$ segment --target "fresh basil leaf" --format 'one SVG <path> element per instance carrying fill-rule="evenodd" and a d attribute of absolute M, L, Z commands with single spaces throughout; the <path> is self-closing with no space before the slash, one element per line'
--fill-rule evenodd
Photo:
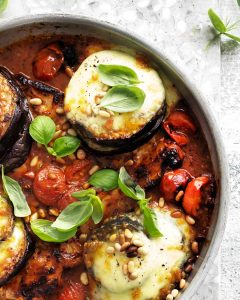
<path fill-rule="evenodd" d="M 76 227 L 80 226 L 86 222 L 89 219 L 93 212 L 93 207 L 91 203 L 91 201 L 82 201 L 80 202 L 75 202 L 68 205 L 60 214 L 52 225 L 52 227 L 56 228 L 59 230 L 63 231 L 67 231 L 71 230 Z"/>
<path fill-rule="evenodd" d="M 2 177 L 3 187 L 5 191 L 13 205 L 14 209 L 14 215 L 17 217 L 25 217 L 30 215 L 31 211 L 29 207 L 25 196 L 18 182 L 13 179 L 9 177 L 4 175 L 4 169 L 2 165 Z"/>
<path fill-rule="evenodd" d="M 2 13 L 6 8 L 8 4 L 8 0 L 0 0 L 0 13 Z"/>
<path fill-rule="evenodd" d="M 240 0 L 237 0 L 238 5 L 240 6 Z"/>
<path fill-rule="evenodd" d="M 102 202 L 98 196 L 91 195 L 90 198 L 91 198 L 91 202 L 93 207 L 92 217 L 94 224 L 96 224 L 100 223 L 103 217 L 103 206 Z"/>
<path fill-rule="evenodd" d="M 163 236 L 161 232 L 159 230 L 157 224 L 157 218 L 155 213 L 154 210 L 153 210 L 147 206 L 147 203 L 144 199 L 142 203 L 142 201 L 139 201 L 139 205 L 144 217 L 144 221 L 143 222 L 144 228 L 149 235 L 154 238 Z"/>
<path fill-rule="evenodd" d="M 145 191 L 138 185 L 134 182 L 124 167 L 121 167 L 119 173 L 118 183 L 119 187 L 124 194 L 129 197 L 136 200 L 140 200 L 145 198 Z"/>
<path fill-rule="evenodd" d="M 97 188 L 101 188 L 105 191 L 109 191 L 114 189 L 118 187 L 118 172 L 114 171 L 116 170 L 108 169 L 103 169 L 96 172 L 90 177 L 89 182 L 91 185 Z"/>
<path fill-rule="evenodd" d="M 81 142 L 80 141 L 77 137 L 69 136 L 65 136 L 56 139 L 53 145 L 53 150 L 56 154 L 59 157 L 63 157 L 71 154 L 75 152 L 78 148 L 79 147 Z"/>
<path fill-rule="evenodd" d="M 208 15 L 211 21 L 211 22 L 216 30 L 221 33 L 225 33 L 227 30 L 226 26 L 225 25 L 219 16 L 211 9 L 208 10 Z"/>
<path fill-rule="evenodd" d="M 143 105 L 145 97 L 145 94 L 143 90 L 137 87 L 131 86 L 122 85 L 118 85 L 113 87 L 105 94 L 99 106 L 100 107 L 104 107 L 112 111 L 121 113 L 134 111 L 138 109 Z"/>
<path fill-rule="evenodd" d="M 59 243 L 64 242 L 75 236 L 76 232 L 77 232 L 77 228 L 73 228 L 73 229 L 66 232 L 64 232 L 60 231 L 53 227 L 52 226 L 53 222 L 43 219 L 37 219 L 30 222 L 31 228 L 34 234 L 38 236 L 41 240 L 48 242 L 52 242 Z"/>
<path fill-rule="evenodd" d="M 240 37 L 238 37 L 234 35 L 228 33 L 224 33 L 224 35 L 238 42 L 240 42 Z"/>
<path fill-rule="evenodd" d="M 37 142 L 46 146 L 52 139 L 54 135 L 56 128 L 54 121 L 49 117 L 47 116 L 37 116 L 31 123 L 29 128 L 29 132 L 32 138 Z"/>
<path fill-rule="evenodd" d="M 85 200 L 89 200 L 89 196 L 94 195 L 96 195 L 96 191 L 95 190 L 90 188 L 90 189 L 78 191 L 76 192 L 74 192 L 70 195 L 73 197 L 83 201 Z"/>
<path fill-rule="evenodd" d="M 47 150 L 50 155 L 57 156 L 57 155 L 53 148 L 49 147 L 46 147 Z"/>
<path fill-rule="evenodd" d="M 137 75 L 134 70 L 128 67 L 120 65 L 111 65 L 102 64 L 98 65 L 98 72 L 100 76 L 100 80 L 105 84 L 112 87 L 112 86 L 121 85 L 131 85 L 140 83 L 142 81 L 139 81 Z"/>

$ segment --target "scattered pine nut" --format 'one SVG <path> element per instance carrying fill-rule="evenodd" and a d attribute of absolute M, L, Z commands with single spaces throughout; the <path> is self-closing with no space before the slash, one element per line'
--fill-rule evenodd
<path fill-rule="evenodd" d="M 138 272 L 136 271 L 133 272 L 129 274 L 129 279 L 134 280 L 138 277 Z"/>
<path fill-rule="evenodd" d="M 186 273 L 190 273 L 192 270 L 192 265 L 190 264 L 185 267 L 185 271 Z"/>
<path fill-rule="evenodd" d="M 42 104 L 42 100 L 39 98 L 33 98 L 29 100 L 30 104 L 33 105 L 38 106 Z"/>
<path fill-rule="evenodd" d="M 138 251 L 138 255 L 139 254 L 142 256 L 144 256 L 148 254 L 148 253 L 147 249 L 143 247 L 139 247 L 137 251 Z"/>
<path fill-rule="evenodd" d="M 119 243 L 115 243 L 114 248 L 115 246 L 115 250 L 120 251 L 121 249 L 121 245 Z"/>
<path fill-rule="evenodd" d="M 77 157 L 80 161 L 81 160 L 85 159 L 86 155 L 85 151 L 81 149 L 80 148 L 77 152 Z"/>
<path fill-rule="evenodd" d="M 96 165 L 92 167 L 89 172 L 89 175 L 93 175 L 94 173 L 100 169 L 98 165 Z"/>
<path fill-rule="evenodd" d="M 86 272 L 82 272 L 84 273 L 81 273 L 80 278 L 80 280 L 83 285 L 88 285 L 88 277 Z"/>
<path fill-rule="evenodd" d="M 57 107 L 56 109 L 56 113 L 59 114 L 64 114 L 65 112 L 63 108 L 61 107 Z"/>
<path fill-rule="evenodd" d="M 54 139 L 55 139 L 61 136 L 62 132 L 62 130 L 59 130 L 55 132 L 53 138 Z"/>
<path fill-rule="evenodd" d="M 181 211 L 177 210 L 175 212 L 174 210 L 171 214 L 171 217 L 176 218 L 181 218 L 182 216 L 182 215 Z"/>
<path fill-rule="evenodd" d="M 27 172 L 23 175 L 26 177 L 30 179 L 34 179 L 35 175 L 36 174 L 32 171 L 28 171 L 30 172 Z"/>
<path fill-rule="evenodd" d="M 133 261 L 129 261 L 127 267 L 128 267 L 128 271 L 129 273 L 133 273 L 135 270 L 135 266 Z"/>
<path fill-rule="evenodd" d="M 86 109 L 86 113 L 89 117 L 92 113 L 92 109 L 91 105 L 87 105 Z"/>
<path fill-rule="evenodd" d="M 30 221 L 30 217 L 29 216 L 25 216 L 27 217 L 24 217 L 24 221 L 27 223 L 31 222 Z"/>
<path fill-rule="evenodd" d="M 160 197 L 159 202 L 159 207 L 162 208 L 164 207 L 165 203 L 165 201 L 163 197 Z"/>
<path fill-rule="evenodd" d="M 77 136 L 77 132 L 72 128 L 71 128 L 67 130 L 67 133 L 71 136 L 75 136 L 73 137 Z"/>
<path fill-rule="evenodd" d="M 83 184 L 83 189 L 88 189 L 90 186 L 91 185 L 87 182 Z"/>
<path fill-rule="evenodd" d="M 199 252 L 199 246 L 197 241 L 196 241 L 192 242 L 192 243 L 191 247 L 193 252 L 196 254 L 200 253 Z"/>
<path fill-rule="evenodd" d="M 122 252 L 126 250 L 130 245 L 130 242 L 126 242 L 122 244 L 120 251 Z"/>
<path fill-rule="evenodd" d="M 186 218 L 187 223 L 191 225 L 194 225 L 195 223 L 195 221 L 191 216 L 187 215 Z"/>
<path fill-rule="evenodd" d="M 107 247 L 106 251 L 108 254 L 112 254 L 116 251 L 115 250 L 114 248 L 110 246 L 111 247 Z"/>
<path fill-rule="evenodd" d="M 81 233 L 83 234 L 80 234 L 79 238 L 80 242 L 84 243 L 87 239 L 87 234 Z"/>
<path fill-rule="evenodd" d="M 135 246 L 140 247 L 144 246 L 144 243 L 140 240 L 136 240 L 138 239 L 132 241 L 132 242 Z"/>
<path fill-rule="evenodd" d="M 107 111 L 101 110 L 100 109 L 98 114 L 100 114 L 98 115 L 105 118 L 109 118 L 110 116 L 110 115 Z"/>
<path fill-rule="evenodd" d="M 175 298 L 171 295 L 173 294 L 168 294 L 166 298 L 166 300 L 173 300 Z"/>
<path fill-rule="evenodd" d="M 179 191 L 175 198 L 175 199 L 177 202 L 181 200 L 184 194 L 184 192 L 183 191 Z"/>
<path fill-rule="evenodd" d="M 180 289 L 183 289 L 185 287 L 186 281 L 185 279 L 181 279 L 179 285 Z"/>
<path fill-rule="evenodd" d="M 66 75 L 71 78 L 74 74 L 74 73 L 71 67 L 67 66 L 66 65 L 65 71 Z"/>
<path fill-rule="evenodd" d="M 176 298 L 179 292 L 177 289 L 173 289 L 171 293 L 174 299 L 175 298 Z"/>
<path fill-rule="evenodd" d="M 125 229 L 125 237 L 131 240 L 133 236 L 132 232 L 128 229 Z"/>
<path fill-rule="evenodd" d="M 54 208 L 50 208 L 52 209 L 49 209 L 49 214 L 53 216 L 57 216 L 55 217 L 59 216 L 59 210 Z"/>
<path fill-rule="evenodd" d="M 127 264 L 123 264 L 122 269 L 124 275 L 127 275 L 128 273 L 128 265 Z"/>
<path fill-rule="evenodd" d="M 38 156 L 33 156 L 35 157 L 31 160 L 30 165 L 32 167 L 36 167 L 38 163 Z"/>
<path fill-rule="evenodd" d="M 111 243 L 112 242 L 115 242 L 117 237 L 117 235 L 116 234 L 112 234 L 109 239 Z"/>
<path fill-rule="evenodd" d="M 38 213 L 41 218 L 45 218 L 46 217 L 46 213 L 44 209 L 42 209 L 42 208 L 38 210 Z"/>
<path fill-rule="evenodd" d="M 119 238 L 119 242 L 121 245 L 125 243 L 125 235 L 124 234 L 120 234 Z"/>
<path fill-rule="evenodd" d="M 38 219 L 38 212 L 33 213 L 30 217 L 30 221 L 34 221 L 34 220 Z"/>
<path fill-rule="evenodd" d="M 128 160 L 125 164 L 125 166 L 132 166 L 134 163 L 134 161 L 130 159 L 131 160 Z"/>

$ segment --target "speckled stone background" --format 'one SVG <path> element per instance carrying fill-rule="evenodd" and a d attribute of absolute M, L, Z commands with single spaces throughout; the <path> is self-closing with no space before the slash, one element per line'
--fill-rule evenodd
<path fill-rule="evenodd" d="M 48 12 L 54 12 L 75 13 L 96 18 L 107 21 L 132 31 L 141 36 L 163 52 L 188 75 L 191 80 L 206 97 L 222 131 L 230 166 L 231 196 L 229 200 L 230 208 L 227 227 L 223 240 L 221 250 L 211 271 L 195 297 L 194 300 L 240 299 L 240 176 L 240 72 L 240 45 L 234 42 L 225 40 L 221 43 L 217 42 L 206 50 L 207 42 L 214 36 L 209 23 L 207 12 L 210 7 L 215 9 L 225 17 L 230 17 L 235 21 L 240 15 L 240 9 L 237 5 L 237 0 L 186 0 L 59 0 L 9 0 L 10 4 L 5 12 L 1 15 L 0 20 L 25 15 Z"/>

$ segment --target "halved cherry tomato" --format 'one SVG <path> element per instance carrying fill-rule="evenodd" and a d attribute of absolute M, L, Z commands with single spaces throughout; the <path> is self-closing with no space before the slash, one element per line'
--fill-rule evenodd
<path fill-rule="evenodd" d="M 78 200 L 70 195 L 72 194 L 72 193 L 80 190 L 79 189 L 77 186 L 73 186 L 69 188 L 58 201 L 57 204 L 58 209 L 62 210 L 68 206 L 70 204 Z"/>
<path fill-rule="evenodd" d="M 89 176 L 89 172 L 92 166 L 92 164 L 90 161 L 86 160 L 75 160 L 72 165 L 67 166 L 65 170 L 65 175 L 67 183 L 71 185 L 75 185 L 80 187 L 85 183 L 88 181 Z"/>
<path fill-rule="evenodd" d="M 168 142 L 164 144 L 165 148 L 162 152 L 161 156 L 163 160 L 163 166 L 164 168 L 168 168 L 175 169 L 181 166 L 184 158 L 185 156 L 185 154 L 179 146 L 175 143 L 171 142 Z"/>
<path fill-rule="evenodd" d="M 82 284 L 78 282 L 74 282 L 74 283 L 70 281 L 63 289 L 60 293 L 59 297 L 56 299 L 61 300 L 85 300 L 86 298 L 86 293 L 85 288 Z"/>
<path fill-rule="evenodd" d="M 182 129 L 185 130 L 190 130 L 194 132 L 196 131 L 196 128 L 191 119 L 187 114 L 181 111 L 174 111 L 174 112 L 170 114 L 168 118 L 163 122 L 163 127 L 170 137 L 177 143 L 181 146 L 186 145 L 189 141 L 189 140 L 186 134 L 180 131 L 177 131 Z"/>
<path fill-rule="evenodd" d="M 191 174 L 186 170 L 184 169 L 178 169 L 173 171 L 167 172 L 163 175 L 160 186 L 160 189 L 162 193 L 165 200 L 168 201 L 174 200 L 176 195 L 180 188 L 184 188 L 187 184 L 192 178 Z"/>
<path fill-rule="evenodd" d="M 63 64 L 64 58 L 63 54 L 59 47 L 56 43 L 52 43 L 54 44 L 51 44 L 39 51 L 33 62 L 33 73 L 36 78 L 42 80 L 49 80 L 53 78 L 56 74 L 62 65 Z"/>
<path fill-rule="evenodd" d="M 44 166 L 36 173 L 33 184 L 33 190 L 35 195 L 39 201 L 46 205 L 54 206 L 56 205 L 58 200 L 64 192 L 65 191 L 67 187 L 65 179 L 65 175 L 61 169 L 53 165 L 48 164 Z"/>
<path fill-rule="evenodd" d="M 197 215 L 197 213 L 200 207 L 201 201 L 201 190 L 202 186 L 206 184 L 210 181 L 209 177 L 205 176 L 204 176 L 193 179 L 189 184 L 188 182 L 188 184 L 184 194 L 183 203 L 183 207 L 188 214 L 196 217 Z"/>

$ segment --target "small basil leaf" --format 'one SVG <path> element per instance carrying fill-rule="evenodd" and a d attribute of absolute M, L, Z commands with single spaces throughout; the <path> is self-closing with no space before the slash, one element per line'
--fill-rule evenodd
<path fill-rule="evenodd" d="M 225 25 L 219 16 L 211 9 L 208 10 L 208 15 L 211 21 L 211 22 L 216 30 L 221 33 L 225 33 L 227 30 L 226 26 Z"/>
<path fill-rule="evenodd" d="M 47 150 L 50 155 L 57 156 L 57 155 L 53 148 L 49 147 L 46 147 Z"/>
<path fill-rule="evenodd" d="M 31 211 L 26 200 L 26 198 L 18 182 L 13 179 L 9 177 L 4 175 L 4 169 L 2 166 L 2 177 L 3 187 L 5 191 L 13 205 L 14 209 L 14 215 L 17 217 L 25 217 L 30 215 Z"/>
<path fill-rule="evenodd" d="M 6 8 L 8 4 L 8 0 L 0 0 L 0 13 L 2 13 Z"/>
<path fill-rule="evenodd" d="M 47 116 L 37 116 L 31 123 L 29 128 L 29 132 L 32 138 L 37 142 L 46 146 L 52 139 L 54 135 L 56 128 L 54 121 L 49 117 Z"/>
<path fill-rule="evenodd" d="M 92 205 L 93 207 L 92 218 L 94 222 L 94 224 L 96 224 L 100 223 L 103 217 L 103 206 L 102 202 L 98 196 L 93 196 L 92 194 L 91 199 Z"/>
<path fill-rule="evenodd" d="M 90 177 L 89 182 L 91 185 L 97 188 L 101 188 L 105 191 L 109 191 L 114 189 L 118 187 L 118 173 L 115 171 L 111 169 L 103 169 L 96 172 Z"/>
<path fill-rule="evenodd" d="M 90 217 L 91 216 L 93 211 L 93 207 L 90 201 L 83 201 L 81 202 L 75 202 L 68 205 L 60 214 L 52 225 L 52 227 L 56 228 L 59 230 L 63 231 L 67 231 L 71 230 L 76 227 L 80 226 L 86 222 Z"/>
<path fill-rule="evenodd" d="M 240 37 L 238 37 L 234 35 L 228 33 L 224 33 L 225 36 L 227 36 L 232 39 L 238 42 L 240 42 Z"/>
<path fill-rule="evenodd" d="M 120 65 L 109 65 L 101 64 L 99 65 L 98 66 L 98 71 L 100 76 L 100 80 L 105 84 L 109 86 L 124 85 L 129 85 L 141 83 L 140 82 L 135 71 L 128 67 Z"/>
<path fill-rule="evenodd" d="M 96 195 L 96 191 L 93 189 L 86 189 L 88 190 L 83 190 L 75 192 L 71 194 L 72 196 L 73 197 L 83 201 L 85 200 L 89 200 L 89 196 L 94 195 Z"/>
<path fill-rule="evenodd" d="M 69 155 L 73 153 L 77 150 L 80 145 L 80 141 L 77 137 L 69 136 L 65 136 L 63 137 L 57 138 L 54 143 L 53 148 L 54 151 L 58 157 L 63 157 Z"/>
<path fill-rule="evenodd" d="M 140 200 L 145 198 L 145 192 L 140 186 L 135 183 L 129 175 L 124 167 L 121 167 L 119 174 L 118 183 L 119 187 L 124 194 L 129 197 L 136 200 Z"/>
<path fill-rule="evenodd" d="M 163 236 L 161 232 L 159 230 L 157 224 L 157 218 L 155 212 L 150 208 L 146 205 L 146 202 L 141 203 L 141 200 L 139 204 L 139 205 L 144 217 L 144 221 L 143 222 L 144 228 L 149 235 L 154 238 Z"/>
<path fill-rule="evenodd" d="M 131 86 L 122 85 L 118 85 L 113 87 L 105 94 L 99 106 L 100 107 L 104 107 L 112 111 L 121 113 L 134 111 L 140 108 L 143 104 L 145 98 L 145 94 L 143 90 L 137 87 Z"/>
<path fill-rule="evenodd" d="M 48 242 L 54 242 L 59 243 L 64 242 L 75 236 L 76 232 L 77 232 L 77 228 L 72 229 L 67 232 L 62 232 L 53 227 L 52 226 L 53 222 L 43 219 L 39 219 L 31 221 L 30 225 L 33 232 L 36 235 L 42 240 Z"/>

